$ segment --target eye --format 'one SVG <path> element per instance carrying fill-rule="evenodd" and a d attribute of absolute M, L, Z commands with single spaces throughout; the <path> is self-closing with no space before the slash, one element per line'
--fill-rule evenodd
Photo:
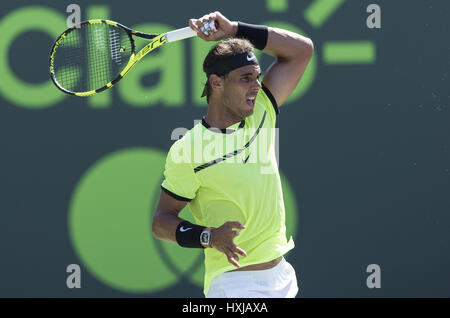
<path fill-rule="evenodd" d="M 242 80 L 246 82 L 249 82 L 249 77 L 243 77 Z"/>

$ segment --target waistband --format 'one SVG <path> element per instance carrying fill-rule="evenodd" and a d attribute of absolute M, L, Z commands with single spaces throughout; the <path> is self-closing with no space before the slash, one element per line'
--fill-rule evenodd
<path fill-rule="evenodd" d="M 278 275 L 279 272 L 285 267 L 287 263 L 284 257 L 282 257 L 281 261 L 275 266 L 271 268 L 263 270 L 241 271 L 232 271 L 223 273 L 216 277 L 212 280 L 212 284 L 219 284 L 230 283 L 235 281 L 239 281 L 247 279 L 249 277 L 256 280 L 266 280 Z"/>

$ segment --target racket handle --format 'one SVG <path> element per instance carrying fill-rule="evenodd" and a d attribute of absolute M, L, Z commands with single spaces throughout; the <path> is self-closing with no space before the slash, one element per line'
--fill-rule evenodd
<path fill-rule="evenodd" d="M 189 27 L 179 29 L 168 32 L 165 35 L 167 43 L 168 42 L 172 42 L 196 36 L 197 34 L 196 32 Z M 213 21 L 211 27 L 215 29 L 215 25 Z"/>

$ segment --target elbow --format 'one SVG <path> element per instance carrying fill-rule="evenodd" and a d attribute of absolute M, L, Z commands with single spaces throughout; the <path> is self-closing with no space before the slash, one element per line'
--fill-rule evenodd
<path fill-rule="evenodd" d="M 154 217 L 153 215 L 152 226 L 152 233 L 154 237 L 155 238 L 159 240 L 161 239 L 159 234 L 158 217 L 159 211 L 156 211 Z"/>
<path fill-rule="evenodd" d="M 300 34 L 296 34 L 294 38 L 293 44 L 293 48 L 291 52 L 293 53 L 293 58 L 304 60 L 306 57 L 307 59 L 311 58 L 314 52 L 314 45 L 313 40 L 309 38 L 301 35 Z"/>
<path fill-rule="evenodd" d="M 302 41 L 301 48 L 300 48 L 302 56 L 304 56 L 308 58 L 311 58 L 314 52 L 314 45 L 313 41 L 309 38 L 303 38 Z"/>
<path fill-rule="evenodd" d="M 311 57 L 313 55 L 314 51 L 314 44 L 312 40 L 308 38 L 308 49 L 310 53 Z"/>

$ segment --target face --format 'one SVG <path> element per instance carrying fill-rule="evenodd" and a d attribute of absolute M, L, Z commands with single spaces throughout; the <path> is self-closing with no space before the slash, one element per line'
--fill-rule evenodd
<path fill-rule="evenodd" d="M 224 107 L 228 108 L 231 113 L 240 118 L 244 119 L 244 118 L 253 114 L 255 104 L 255 100 L 261 86 L 261 84 L 259 80 L 261 75 L 261 70 L 259 65 L 249 65 L 234 70 L 228 73 L 226 77 L 223 80 L 223 87 L 221 99 Z"/>

